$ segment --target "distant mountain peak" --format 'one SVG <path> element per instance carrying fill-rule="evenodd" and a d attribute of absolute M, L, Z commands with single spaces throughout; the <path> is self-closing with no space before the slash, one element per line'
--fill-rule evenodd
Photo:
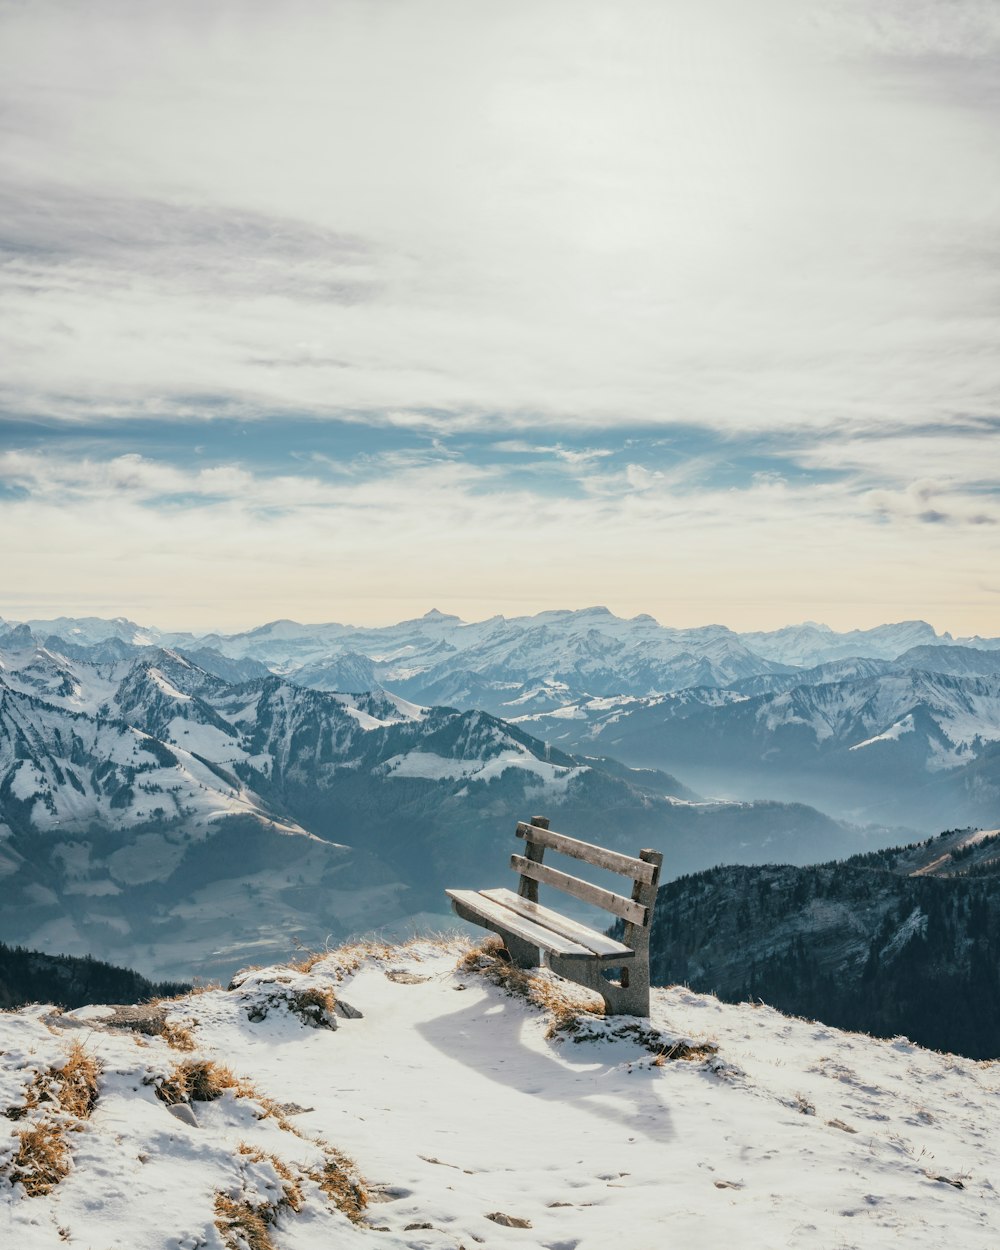
<path fill-rule="evenodd" d="M 28 648 L 35 648 L 37 641 L 29 626 L 25 622 L 17 625 L 3 637 L 3 644 L 6 649 L 17 650 Z"/>

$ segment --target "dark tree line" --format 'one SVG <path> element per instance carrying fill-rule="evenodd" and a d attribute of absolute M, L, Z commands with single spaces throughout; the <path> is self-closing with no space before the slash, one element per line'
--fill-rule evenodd
<path fill-rule="evenodd" d="M 761 1000 L 783 1011 L 883 1037 L 903 1035 L 920 1044 L 983 1059 L 1000 1056 L 1000 876 L 994 871 L 953 877 L 903 876 L 887 871 L 877 856 L 808 868 L 782 866 L 722 868 L 670 882 L 659 893 L 651 941 L 652 976 L 655 984 L 685 983 L 731 1002 Z"/>
<path fill-rule="evenodd" d="M 177 982 L 154 983 L 137 972 L 85 957 L 46 954 L 0 943 L 0 1009 L 12 1009 L 30 1002 L 50 1003 L 68 1009 L 95 1003 L 136 1003 L 160 996 L 168 996 L 191 989 L 189 985 Z"/>

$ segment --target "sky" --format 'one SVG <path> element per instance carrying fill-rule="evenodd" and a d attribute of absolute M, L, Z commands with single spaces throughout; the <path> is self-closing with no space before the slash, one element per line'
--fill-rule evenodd
<path fill-rule="evenodd" d="M 1000 17 L 995 0 L 624 0 L 506 0 L 240 0 L 0 3 L 0 616 L 121 615 L 163 628 L 239 629 L 278 617 L 381 625 L 438 608 L 470 619 L 595 604 L 681 626 L 715 622 L 755 630 L 813 618 L 843 629 L 917 617 L 960 635 L 1000 635 Z"/>

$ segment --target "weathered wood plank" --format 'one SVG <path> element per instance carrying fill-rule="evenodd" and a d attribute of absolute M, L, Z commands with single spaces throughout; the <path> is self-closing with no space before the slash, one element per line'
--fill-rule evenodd
<path fill-rule="evenodd" d="M 472 923 L 488 928 L 502 936 L 509 934 L 564 959 L 593 961 L 595 957 L 590 950 L 575 942 L 518 915 L 475 891 L 450 889 L 445 892 L 451 897 L 453 910 L 462 918 Z"/>
<path fill-rule="evenodd" d="M 645 925 L 648 913 L 646 907 L 621 895 L 541 864 L 536 864 L 522 856 L 516 854 L 511 857 L 511 867 L 523 875 L 552 886 L 581 900 L 597 906 L 639 926 Z"/>
<path fill-rule="evenodd" d="M 648 884 L 653 878 L 654 870 L 653 866 L 641 860 L 525 822 L 518 822 L 516 830 L 517 837 L 526 839 L 528 843 L 550 848 L 569 856 Z"/>
<path fill-rule="evenodd" d="M 518 891 L 519 896 L 531 902 L 538 903 L 538 883 L 523 875 L 519 880 Z M 544 855 L 544 847 L 539 841 L 529 841 L 526 846 L 525 854 L 532 862 L 541 863 Z M 537 815 L 531 817 L 530 824 L 540 830 L 548 830 L 550 820 L 546 817 Z"/>
<path fill-rule="evenodd" d="M 631 948 L 594 929 L 578 923 L 552 910 L 527 900 L 504 888 L 482 890 L 482 896 L 508 908 L 517 914 L 576 942 L 590 950 L 597 956 L 625 960 L 633 958 L 635 953 Z"/>

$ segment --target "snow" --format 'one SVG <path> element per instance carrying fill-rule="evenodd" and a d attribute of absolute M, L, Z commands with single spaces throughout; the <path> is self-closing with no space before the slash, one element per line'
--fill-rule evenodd
<path fill-rule="evenodd" d="M 366 701 L 364 696 L 338 694 L 334 697 L 346 713 L 356 720 L 363 730 L 376 729 L 409 721 L 419 721 L 426 717 L 428 709 L 387 691 L 379 693 L 378 702 L 395 709 L 396 713 L 385 718 L 377 718 L 365 709 L 358 706 L 359 701 Z"/>
<path fill-rule="evenodd" d="M 238 740 L 214 725 L 182 717 L 174 717 L 169 721 L 163 741 L 181 746 L 190 753 L 196 753 L 217 763 L 228 765 L 246 760 L 246 754 L 240 747 Z"/>
<path fill-rule="evenodd" d="M 179 840 L 171 841 L 159 833 L 140 834 L 131 844 L 119 848 L 107 858 L 108 869 L 115 881 L 131 885 L 167 879 L 185 855 L 185 844 Z"/>
<path fill-rule="evenodd" d="M 915 937 L 926 933 L 928 918 L 918 905 L 899 926 L 879 952 L 880 959 L 884 961 L 891 959 Z"/>
<path fill-rule="evenodd" d="M 851 751 L 859 750 L 875 743 L 885 741 L 896 741 L 905 734 L 915 732 L 915 726 L 912 714 L 908 714 L 891 726 L 884 732 L 869 738 L 850 747 Z"/>
<path fill-rule="evenodd" d="M 320 1137 L 353 1159 L 372 1190 L 365 1231 L 352 1227 L 306 1179 L 300 1212 L 283 1209 L 270 1229 L 276 1250 L 328 1250 L 332 1245 L 447 1250 L 477 1244 L 559 1250 L 658 1250 L 662 1247 L 927 1247 L 995 1248 L 1000 1240 L 1000 1201 L 991 1179 L 1000 1124 L 996 1066 L 922 1050 L 901 1039 L 888 1043 L 783 1016 L 767 1007 L 725 1005 L 681 987 L 654 991 L 651 1022 L 594 1020 L 579 1043 L 559 1034 L 549 1039 L 542 1011 L 457 965 L 459 947 L 427 944 L 382 949 L 339 983 L 344 965 L 335 953 L 308 971 L 259 970 L 234 991 L 214 990 L 170 1004 L 170 1020 L 190 1027 L 200 1056 L 225 1062 L 257 1092 L 191 1104 L 179 1119 L 155 1096 L 154 1087 L 186 1053 L 169 1050 L 163 1040 L 108 1030 L 96 1013 L 75 1013 L 50 1030 L 41 1007 L 0 1015 L 0 1111 L 20 1106 L 33 1074 L 61 1063 L 74 1039 L 104 1064 L 98 1104 L 71 1139 L 73 1168 L 49 1196 L 28 1198 L 19 1186 L 0 1185 L 5 1244 L 20 1250 L 54 1250 L 65 1243 L 136 1250 L 223 1250 L 212 1207 L 215 1193 L 252 1195 L 255 1202 L 280 1195 L 280 1163 L 297 1174 L 318 1162 Z M 336 1029 L 308 1027 L 287 1007 L 309 988 L 332 990 L 364 1015 L 338 1019 Z M 655 1063 L 657 1053 L 682 1038 L 714 1042 L 715 1056 Z M 0 1116 L 0 1168 L 26 1123 Z M 266 1111 L 265 1098 L 282 1104 L 299 1137 Z M 530 1226 L 508 1228 L 487 1217 L 500 1212 Z"/>
<path fill-rule="evenodd" d="M 149 668 L 149 675 L 155 686 L 166 696 L 181 703 L 191 702 L 191 697 L 177 689 L 158 668 Z"/>
<path fill-rule="evenodd" d="M 472 778 L 478 781 L 487 781 L 500 776 L 511 767 L 535 774 L 547 782 L 563 781 L 573 774 L 584 770 L 555 765 L 538 759 L 524 749 L 509 749 L 487 759 L 446 757 L 430 752 L 414 751 L 392 757 L 383 764 L 388 778 L 419 778 L 437 781 L 445 779 Z"/>

